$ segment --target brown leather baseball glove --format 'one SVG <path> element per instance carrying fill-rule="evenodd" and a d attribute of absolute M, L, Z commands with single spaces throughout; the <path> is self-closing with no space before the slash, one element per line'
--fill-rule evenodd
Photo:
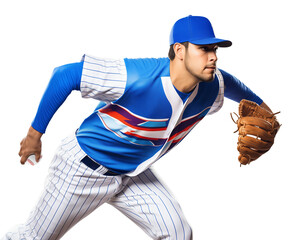
<path fill-rule="evenodd" d="M 240 164 L 245 165 L 259 158 L 263 154 L 267 152 L 273 145 L 275 136 L 279 129 L 280 125 L 275 116 L 278 113 L 272 113 L 258 105 L 257 103 L 243 99 L 239 105 L 239 116 L 235 113 L 239 119 L 235 122 L 231 114 L 233 121 L 237 124 L 238 130 L 239 134 L 237 148 L 239 152 L 238 161 L 239 159 Z"/>

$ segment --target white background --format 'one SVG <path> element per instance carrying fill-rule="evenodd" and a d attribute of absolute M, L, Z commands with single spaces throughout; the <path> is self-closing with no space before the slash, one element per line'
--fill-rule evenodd
<path fill-rule="evenodd" d="M 35 167 L 20 165 L 18 154 L 20 141 L 26 134 L 53 69 L 59 65 L 79 61 L 84 52 L 101 57 L 160 57 L 167 56 L 168 46 L 168 38 L 171 27 L 176 20 L 189 14 L 206 16 L 211 20 L 217 37 L 233 40 L 233 47 L 226 49 L 220 49 L 218 66 L 236 76 L 261 97 L 275 111 L 282 111 L 278 118 L 283 125 L 271 150 L 260 159 L 248 166 L 239 167 L 236 148 L 237 134 L 232 133 L 236 128 L 230 117 L 229 113 L 237 110 L 237 103 L 226 100 L 223 109 L 218 113 L 203 120 L 179 146 L 154 165 L 155 170 L 167 184 L 181 204 L 194 232 L 194 239 L 207 240 L 226 239 L 230 240 L 297 239 L 297 195 L 295 194 L 297 178 L 296 148 L 296 108 L 295 104 L 296 78 L 296 8 L 293 0 L 259 0 L 241 1 L 233 0 L 191 1 L 159 0 L 141 1 L 137 0 L 83 1 L 56 1 L 13 0 L 0 2 L 1 42 L 0 46 L 1 86 L 0 100 L 1 112 L 0 122 L 1 130 L 0 146 L 1 156 L 0 181 L 0 237 L 16 224 L 23 222 L 36 202 L 43 187 L 49 163 L 60 141 L 76 129 L 84 118 L 88 116 L 97 104 L 94 100 L 83 100 L 78 92 L 73 93 L 55 115 L 43 138 L 43 160 Z M 89 239 L 149 239 L 138 227 L 108 205 L 105 205 L 68 232 L 64 240 Z"/>

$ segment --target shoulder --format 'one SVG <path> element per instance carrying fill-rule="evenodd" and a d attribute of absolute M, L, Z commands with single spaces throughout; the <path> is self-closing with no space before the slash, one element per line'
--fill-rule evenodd
<path fill-rule="evenodd" d="M 133 59 L 125 58 L 124 60 L 127 70 L 128 71 L 147 72 L 155 71 L 158 69 L 162 70 L 163 69 L 169 68 L 169 66 L 170 60 L 167 58 L 137 58 Z"/>
<path fill-rule="evenodd" d="M 226 79 L 227 81 L 231 79 L 234 79 L 235 77 L 233 75 L 222 69 L 218 69 L 218 71 L 217 72 L 221 75 L 225 82 Z"/>

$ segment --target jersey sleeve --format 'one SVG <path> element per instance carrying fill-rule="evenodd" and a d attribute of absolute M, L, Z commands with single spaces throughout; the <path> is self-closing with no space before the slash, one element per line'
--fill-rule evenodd
<path fill-rule="evenodd" d="M 61 106 L 68 96 L 73 90 L 80 90 L 80 84 L 83 62 L 74 63 L 61 66 L 54 69 L 52 76 L 39 104 L 38 110 L 32 123 L 32 127 L 36 130 L 44 134 L 51 119 L 60 106 Z"/>
<path fill-rule="evenodd" d="M 82 60 L 84 61 L 83 68 L 80 88 L 82 97 L 87 98 L 93 98 L 101 101 L 110 102 L 114 101 L 120 98 L 123 94 L 125 90 L 127 79 L 127 72 L 125 64 L 124 59 L 114 59 L 98 58 L 87 55 L 84 55 Z"/>
<path fill-rule="evenodd" d="M 220 71 L 223 77 L 224 81 L 225 88 L 224 92 L 224 96 L 230 99 L 239 103 L 242 99 L 246 99 L 255 102 L 260 105 L 261 103 L 262 105 L 263 100 L 244 84 L 242 82 L 232 75 L 220 69 Z"/>

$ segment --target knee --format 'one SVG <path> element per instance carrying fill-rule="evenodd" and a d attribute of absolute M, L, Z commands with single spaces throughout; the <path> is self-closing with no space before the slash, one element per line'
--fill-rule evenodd
<path fill-rule="evenodd" d="M 168 234 L 165 238 L 165 236 L 157 239 L 175 240 L 191 240 L 193 239 L 192 234 L 193 236 L 192 229 L 188 223 L 183 222 L 180 223 L 175 225 L 169 229 L 168 230 Z"/>
<path fill-rule="evenodd" d="M 193 234 L 191 226 L 187 224 L 188 225 L 184 225 L 182 230 L 180 230 L 181 235 L 178 239 L 177 237 L 178 240 L 180 239 L 191 240 L 193 239 L 192 235 L 193 237 Z"/>
<path fill-rule="evenodd" d="M 179 236 L 176 239 L 192 240 L 192 229 L 188 222 L 186 220 L 182 221 L 178 226 L 178 229 L 176 230 L 180 233 L 176 235 Z M 171 238 L 174 239 L 176 238 Z"/>

